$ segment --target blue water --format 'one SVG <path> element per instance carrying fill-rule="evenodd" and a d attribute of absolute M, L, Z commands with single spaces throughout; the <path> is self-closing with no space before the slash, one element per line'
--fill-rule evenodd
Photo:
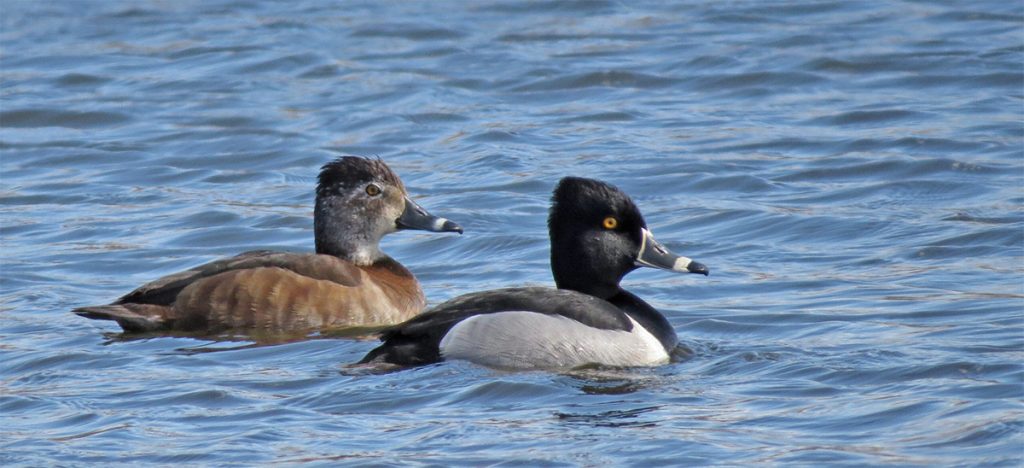
<path fill-rule="evenodd" d="M 567 465 L 1021 465 L 1024 454 L 1024 7 L 1019 1 L 934 2 L 908 1 L 465 2 L 47 1 L 0 1 L 0 465 L 146 465 L 310 464 Z M 662 243 L 711 267 L 710 278 L 646 270 L 630 274 L 623 284 L 664 312 L 694 356 L 679 363 L 648 369 L 598 369 L 566 374 L 500 372 L 456 362 L 382 375 L 354 373 L 343 368 L 376 345 L 373 340 L 321 339 L 270 346 L 177 337 L 123 338 L 114 323 L 85 320 L 68 312 L 73 307 L 108 302 L 145 281 L 252 248 L 312 250 L 312 191 L 318 166 L 340 154 L 381 156 L 398 172 L 422 205 L 465 226 L 465 236 L 404 232 L 386 238 L 383 248 L 417 274 L 432 305 L 470 290 L 519 285 L 551 285 L 545 223 L 550 190 L 560 177 L 571 174 L 605 179 L 633 195 Z"/>

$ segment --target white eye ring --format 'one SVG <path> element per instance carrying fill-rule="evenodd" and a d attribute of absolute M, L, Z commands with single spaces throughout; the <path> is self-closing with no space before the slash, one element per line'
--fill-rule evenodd
<path fill-rule="evenodd" d="M 381 195 L 382 191 L 381 187 L 373 183 L 371 183 L 366 186 L 365 191 L 369 196 L 376 196 Z"/>

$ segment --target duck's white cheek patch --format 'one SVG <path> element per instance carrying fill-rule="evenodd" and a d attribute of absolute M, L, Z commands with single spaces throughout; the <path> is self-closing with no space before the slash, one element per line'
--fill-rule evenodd
<path fill-rule="evenodd" d="M 439 347 L 443 358 L 466 360 L 491 367 L 514 369 L 547 369 L 570 368 L 593 363 L 615 366 L 635 366 L 660 364 L 668 361 L 668 354 L 659 341 L 634 321 L 633 331 L 605 330 L 589 327 L 567 317 L 519 311 L 475 315 L 457 324 L 442 338 Z"/>

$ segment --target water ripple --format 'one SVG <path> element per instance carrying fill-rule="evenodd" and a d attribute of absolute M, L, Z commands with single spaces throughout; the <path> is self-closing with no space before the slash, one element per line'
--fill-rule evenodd
<path fill-rule="evenodd" d="M 612 70 L 600 72 L 592 72 L 550 79 L 543 79 L 536 82 L 514 87 L 512 91 L 519 92 L 552 91 L 597 87 L 650 89 L 665 87 L 677 83 L 674 79 L 632 72 Z"/>
<path fill-rule="evenodd" d="M 63 111 L 51 109 L 22 109 L 18 110 L 9 110 L 0 112 L 0 125 L 13 128 L 24 127 L 30 128 L 47 127 L 62 127 L 78 129 L 119 125 L 131 121 L 132 117 L 126 114 L 115 112 L 93 111 Z"/>

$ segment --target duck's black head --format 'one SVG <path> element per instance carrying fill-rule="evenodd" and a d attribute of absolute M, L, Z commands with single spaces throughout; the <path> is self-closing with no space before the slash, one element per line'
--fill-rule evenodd
<path fill-rule="evenodd" d="M 675 271 L 709 274 L 704 265 L 674 254 L 658 243 L 650 232 L 639 209 L 628 195 L 612 185 L 597 180 L 566 176 L 555 188 L 548 222 L 551 241 L 551 264 L 557 288 L 574 290 L 607 299 L 620 292 L 619 283 L 626 274 L 641 266 L 647 266 Z"/>
<path fill-rule="evenodd" d="M 402 181 L 382 160 L 350 156 L 344 156 L 324 165 L 319 173 L 314 216 L 314 228 L 317 253 L 335 255 L 362 265 L 370 264 L 383 256 L 378 247 L 380 239 L 385 235 L 400 229 L 417 229 L 438 232 L 462 232 L 462 228 L 446 219 L 433 216 L 410 199 Z"/>

